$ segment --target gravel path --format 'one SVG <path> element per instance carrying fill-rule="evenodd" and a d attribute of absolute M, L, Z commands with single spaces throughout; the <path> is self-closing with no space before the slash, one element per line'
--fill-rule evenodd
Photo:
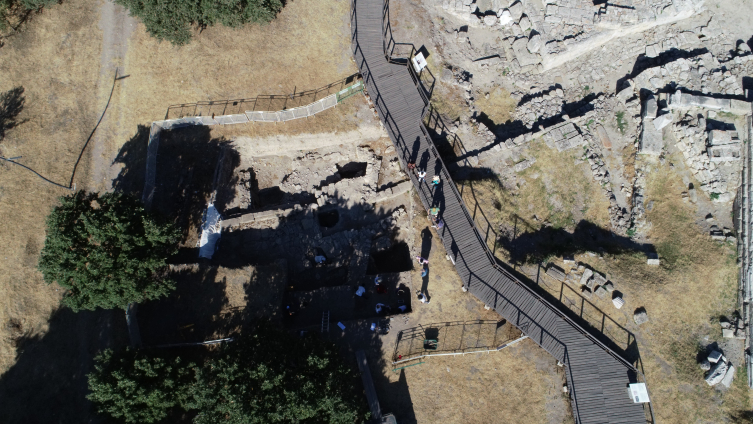
<path fill-rule="evenodd" d="M 128 47 L 128 42 L 137 21 L 129 15 L 126 9 L 110 0 L 105 0 L 101 5 L 99 27 L 103 32 L 102 49 L 100 65 L 100 75 L 97 87 L 98 100 L 101 105 L 106 104 L 112 85 L 116 68 L 119 75 L 127 75 L 126 63 L 125 59 Z M 110 190 L 112 186 L 112 181 L 117 175 L 118 169 L 112 166 L 112 159 L 117 153 L 118 141 L 108 136 L 108 132 L 98 130 L 94 135 L 91 151 L 91 175 L 90 190 Z M 104 119 L 108 124 L 108 128 L 118 128 L 122 113 L 122 109 L 118 105 L 127 87 L 127 79 L 119 81 L 116 87 L 110 107 Z"/>

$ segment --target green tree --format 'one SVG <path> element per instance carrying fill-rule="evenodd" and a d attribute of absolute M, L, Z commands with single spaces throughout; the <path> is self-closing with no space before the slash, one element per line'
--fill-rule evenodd
<path fill-rule="evenodd" d="M 48 284 L 56 283 L 67 289 L 62 303 L 74 310 L 104 308 L 126 308 L 129 303 L 154 299 L 165 296 L 175 288 L 173 281 L 164 276 L 165 260 L 176 252 L 179 233 L 172 224 L 159 222 L 154 216 L 146 212 L 139 201 L 129 196 L 118 193 L 108 193 L 101 195 L 80 191 L 74 194 L 60 198 L 61 205 L 55 208 L 47 219 L 47 235 L 39 263 L 39 268 Z"/>
<path fill-rule="evenodd" d="M 127 349 L 116 354 L 107 349 L 96 357 L 95 370 L 87 375 L 90 393 L 87 398 L 94 403 L 97 411 L 122 420 L 128 423 L 153 423 L 164 419 L 172 409 L 185 403 L 193 380 L 192 364 L 184 365 L 179 358 L 166 359 L 159 356 L 153 351 L 135 351 Z"/>
<path fill-rule="evenodd" d="M 353 372 L 344 365 L 334 346 L 312 336 L 298 338 L 269 324 L 262 324 L 255 330 L 253 335 L 228 345 L 222 356 L 199 370 L 196 384 L 192 386 L 192 400 L 189 408 L 200 410 L 194 421 L 195 424 L 213 424 L 221 422 L 238 424 L 275 423 L 315 423 L 348 424 L 365 421 L 368 417 L 362 391 L 356 386 L 357 380 Z"/>
<path fill-rule="evenodd" d="M 153 36 L 161 40 L 166 40 L 178 45 L 186 44 L 191 38 L 190 25 L 205 27 L 220 24 L 231 27 L 238 27 L 247 23 L 265 23 L 271 21 L 282 8 L 282 2 L 278 0 L 216 0 L 212 1 L 198 0 L 115 0 L 120 4 L 129 9 L 131 15 L 138 17 L 145 25 L 148 32 Z"/>

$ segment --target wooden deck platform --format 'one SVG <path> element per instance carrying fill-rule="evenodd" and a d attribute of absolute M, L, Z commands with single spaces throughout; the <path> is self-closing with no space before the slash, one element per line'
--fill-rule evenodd
<path fill-rule="evenodd" d="M 414 175 L 410 176 L 425 208 L 438 207 L 444 224 L 439 234 L 448 253 L 452 258 L 461 279 L 471 293 L 521 330 L 565 366 L 575 419 L 579 423 L 647 423 L 647 417 L 643 404 L 634 404 L 628 393 L 628 384 L 637 380 L 635 368 L 597 340 L 558 309 L 498 265 L 476 227 L 422 122 L 427 106 L 410 71 L 405 65 L 390 63 L 385 52 L 385 0 L 353 0 L 351 18 L 352 44 L 354 57 L 363 77 L 367 91 L 395 147 L 404 170 L 408 162 L 415 162 L 417 167 L 427 172 L 425 181 L 420 183 Z M 429 183 L 435 175 L 440 175 L 441 184 L 434 186 Z"/>

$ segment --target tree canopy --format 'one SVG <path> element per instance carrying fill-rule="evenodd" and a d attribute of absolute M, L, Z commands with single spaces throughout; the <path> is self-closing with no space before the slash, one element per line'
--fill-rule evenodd
<path fill-rule="evenodd" d="M 175 287 L 172 281 L 161 275 L 168 257 L 176 252 L 179 234 L 173 224 L 160 222 L 156 217 L 146 212 L 139 201 L 129 196 L 118 193 L 97 194 L 80 191 L 74 194 L 60 198 L 61 206 L 56 206 L 47 219 L 47 236 L 40 257 L 39 268 L 48 284 L 56 283 L 67 289 L 62 303 L 74 310 L 105 308 L 126 308 L 129 303 L 165 297 Z"/>
<path fill-rule="evenodd" d="M 165 417 L 171 408 L 194 411 L 194 424 L 317 423 L 346 424 L 361 423 L 368 419 L 367 406 L 355 373 L 343 363 L 334 346 L 314 336 L 298 337 L 268 323 L 262 323 L 250 337 L 236 337 L 236 341 L 227 345 L 216 355 L 206 360 L 202 366 L 192 368 L 194 378 L 190 381 L 178 370 L 180 363 L 163 360 L 160 367 L 147 368 L 164 377 L 171 385 L 174 396 L 165 396 L 166 385 L 154 383 L 160 379 L 142 370 L 147 369 L 141 362 L 137 373 L 127 361 L 137 362 L 139 358 L 131 353 L 117 358 L 110 353 L 99 357 L 96 371 L 88 376 L 92 393 L 89 397 L 100 411 L 117 418 L 125 418 L 125 415 L 114 415 L 112 411 L 125 411 L 130 418 L 143 420 L 147 417 Z M 142 379 L 144 388 L 140 391 L 133 389 L 141 386 Z"/>
<path fill-rule="evenodd" d="M 115 0 L 120 4 L 129 9 L 131 15 L 138 17 L 145 25 L 148 32 L 153 36 L 161 40 L 166 40 L 178 45 L 186 44 L 191 38 L 190 27 L 194 25 L 205 27 L 220 24 L 231 27 L 238 27 L 247 23 L 263 23 L 271 21 L 282 8 L 284 4 L 279 0 L 216 0 L 212 1 L 196 0 Z"/>
<path fill-rule="evenodd" d="M 95 370 L 88 375 L 88 382 L 91 393 L 86 397 L 96 405 L 97 411 L 123 420 L 127 423 L 153 423 L 163 420 L 173 407 L 185 404 L 193 377 L 192 364 L 184 365 L 179 358 L 166 359 L 158 356 L 161 352 L 150 350 L 134 351 L 129 348 L 116 354 L 107 349 L 96 357 Z"/>

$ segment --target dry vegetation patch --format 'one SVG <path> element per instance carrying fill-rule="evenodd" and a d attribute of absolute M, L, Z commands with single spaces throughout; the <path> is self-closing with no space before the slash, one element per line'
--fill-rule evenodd
<path fill-rule="evenodd" d="M 53 180 L 67 186 L 74 165 L 103 105 L 95 103 L 101 33 L 96 24 L 98 3 L 73 0 L 65 4 L 48 8 L 38 14 L 15 35 L 4 40 L 5 44 L 0 50 L 0 93 L 19 86 L 24 88 L 24 107 L 17 119 L 19 125 L 8 131 L 0 142 L 0 154 L 6 157 L 23 156 L 19 161 Z M 0 331 L 3 341 L 0 345 L 0 372 L 7 370 L 16 360 L 14 341 L 4 324 L 12 320 L 20 323 L 26 336 L 38 335 L 47 331 L 50 314 L 57 308 L 60 294 L 55 287 L 47 286 L 36 269 L 37 259 L 44 242 L 45 218 L 60 195 L 67 194 L 65 190 L 47 184 L 29 172 L 18 167 L 4 164 L 0 168 L 0 242 L 3 246 L 0 268 L 0 297 L 3 301 L 0 311 Z M 78 168 L 74 182 L 80 187 L 87 182 L 86 159 Z"/>
<path fill-rule="evenodd" d="M 511 97 L 509 92 L 501 87 L 497 87 L 488 92 L 481 92 L 477 94 L 477 98 L 475 103 L 478 110 L 485 114 L 495 125 L 499 125 L 509 122 L 516 107 L 517 103 L 515 99 Z"/>

